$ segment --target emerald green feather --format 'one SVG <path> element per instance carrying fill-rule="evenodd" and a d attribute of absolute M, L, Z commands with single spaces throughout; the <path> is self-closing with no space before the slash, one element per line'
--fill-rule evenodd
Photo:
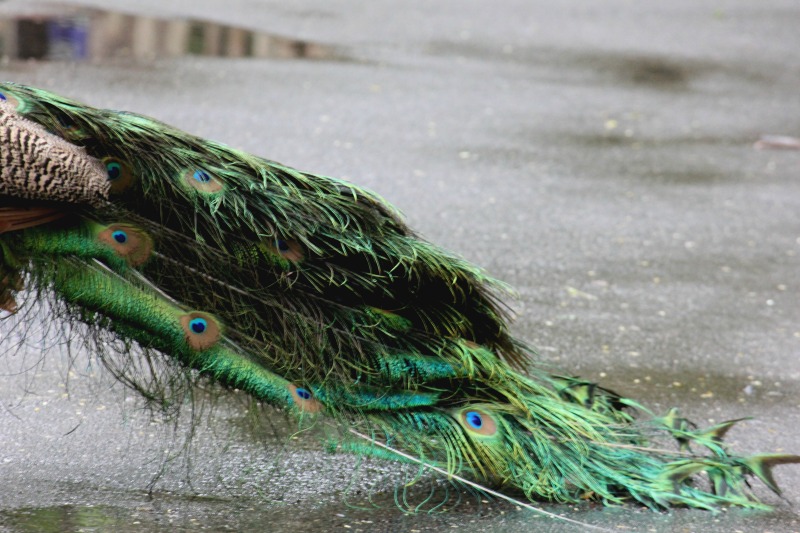
<path fill-rule="evenodd" d="M 528 497 L 573 503 L 591 497 L 610 504 L 634 500 L 655 508 L 682 505 L 712 510 L 724 505 L 763 506 L 750 493 L 747 478 L 754 475 L 777 492 L 770 467 L 800 460 L 794 455 L 737 457 L 721 441 L 734 420 L 700 431 L 674 411 L 645 423 L 635 422 L 630 408 L 638 404 L 576 377 L 551 376 L 531 365 L 532 349 L 510 336 L 501 299 L 507 288 L 464 261 L 416 237 L 380 197 L 342 180 L 306 173 L 187 134 L 152 119 L 128 113 L 95 109 L 35 88 L 0 83 L 6 103 L 0 105 L 8 131 L 22 127 L 45 150 L 57 135 L 80 148 L 74 157 L 92 165 L 101 160 L 110 183 L 57 182 L 71 162 L 60 163 L 55 174 L 41 154 L 12 153 L 25 167 L 0 190 L 24 191 L 25 195 L 0 197 L 0 307 L 14 311 L 22 280 L 42 299 L 52 294 L 75 318 L 147 350 L 156 351 L 227 386 L 234 387 L 307 421 L 325 420 L 346 430 L 329 439 L 329 448 L 400 461 L 383 443 L 455 475 L 466 475 L 524 493 Z M 95 191 L 85 203 L 58 192 L 72 189 Z M 675 438 L 679 449 L 664 450 L 659 438 Z M 708 487 L 696 482 L 703 472 L 709 479 Z M 358 440 L 355 434 L 369 435 L 373 442 Z M 45 129 L 28 128 L 29 120 Z"/>

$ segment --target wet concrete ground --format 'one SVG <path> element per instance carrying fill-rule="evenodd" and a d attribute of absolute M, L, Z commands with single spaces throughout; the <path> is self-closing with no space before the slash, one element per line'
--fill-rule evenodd
<path fill-rule="evenodd" d="M 157 61 L 5 62 L 0 68 L 3 79 L 40 86 L 96 105 L 143 112 L 195 133 L 304 169 L 347 178 L 377 191 L 398 206 L 425 237 L 481 265 L 517 289 L 515 333 L 539 346 L 543 362 L 600 382 L 662 412 L 673 405 L 702 425 L 749 415 L 727 438 L 741 452 L 800 452 L 800 151 L 755 150 L 752 145 L 762 133 L 800 136 L 800 9 L 794 1 L 652 2 L 519 1 L 465 6 L 462 2 L 348 3 L 235 0 L 170 3 L 97 1 L 81 5 L 116 6 L 130 14 L 154 17 L 193 17 L 319 45 L 332 52 L 327 60 L 185 56 Z M 509 505 L 451 493 L 444 513 L 405 515 L 394 505 L 392 488 L 404 479 L 402 468 L 323 453 L 313 437 L 291 434 L 280 415 L 262 416 L 277 427 L 256 431 L 244 422 L 246 401 L 233 395 L 202 403 L 190 451 L 167 463 L 150 499 L 145 493 L 167 457 L 177 453 L 191 418 L 184 412 L 177 431 L 150 419 L 137 398 L 111 380 L 91 358 L 79 353 L 70 372 L 67 355 L 53 349 L 41 360 L 41 346 L 34 343 L 0 361 L 0 528 L 10 531 L 148 531 L 156 530 L 395 531 L 578 531 L 579 527 L 542 518 Z M 759 491 L 777 509 L 770 513 L 729 510 L 718 515 L 681 509 L 663 515 L 633 507 L 541 506 L 590 524 L 623 531 L 800 531 L 800 468 L 789 466 L 776 471 L 786 501 Z M 12 9 L 13 2 L 3 2 L 0 15 Z"/>

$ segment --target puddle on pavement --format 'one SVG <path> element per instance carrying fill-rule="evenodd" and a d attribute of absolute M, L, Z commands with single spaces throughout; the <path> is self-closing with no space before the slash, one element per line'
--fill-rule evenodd
<path fill-rule="evenodd" d="M 4 5 L 0 15 L 0 57 L 5 61 L 25 61 L 29 60 L 87 62 L 101 63 L 119 61 L 145 62 L 160 59 L 188 56 L 202 56 L 240 58 L 269 58 L 284 59 L 299 58 L 321 60 L 342 58 L 333 47 L 206 21 L 191 19 L 163 19 L 74 6 L 45 5 L 32 7 L 17 3 Z"/>
<path fill-rule="evenodd" d="M 220 505 L 214 505 L 174 502 L 164 509 L 147 501 L 142 501 L 137 504 L 133 502 L 124 502 L 132 507 L 109 505 L 60 505 L 45 507 L 27 507 L 0 512 L 0 528 L 6 527 L 15 533 L 75 533 L 104 532 L 130 533 L 146 531 L 196 531 L 201 530 L 232 531 L 237 528 L 228 524 L 229 520 L 224 520 L 225 513 Z"/>
<path fill-rule="evenodd" d="M 103 531 L 116 530 L 122 521 L 123 517 L 117 516 L 104 506 L 67 506 L 61 506 L 34 508 L 24 508 L 0 513 L 0 523 L 4 522 L 14 530 L 23 533 L 31 532 L 44 533 L 57 533 L 67 531 Z"/>

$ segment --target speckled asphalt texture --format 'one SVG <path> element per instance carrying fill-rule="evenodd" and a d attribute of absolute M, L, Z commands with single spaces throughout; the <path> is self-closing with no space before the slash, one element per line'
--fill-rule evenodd
<path fill-rule="evenodd" d="M 346 178 L 377 191 L 403 211 L 409 224 L 428 239 L 466 257 L 517 288 L 515 332 L 538 347 L 542 363 L 600 382 L 661 412 L 674 405 L 701 425 L 748 416 L 727 438 L 742 453 L 800 451 L 800 150 L 759 150 L 753 146 L 762 134 L 800 135 L 800 6 L 795 0 L 646 2 L 565 0 L 353 2 L 242 0 L 184 2 L 96 0 L 79 3 L 150 17 L 194 17 L 317 44 L 329 53 L 328 60 L 189 57 L 130 62 L 2 62 L 2 79 L 40 86 L 94 105 L 142 112 L 195 133 L 302 169 Z M 396 466 L 326 454 L 314 436 L 293 435 L 281 415 L 265 410 L 258 431 L 245 421 L 246 401 L 235 393 L 221 396 L 179 416 L 177 426 L 152 419 L 135 395 L 113 381 L 99 363 L 79 348 L 45 351 L 35 328 L 22 349 L 11 351 L 13 332 L 6 321 L 0 327 L 0 529 L 10 531 L 447 531 L 579 531 L 584 528 L 540 517 L 512 505 L 452 492 L 444 513 L 408 515 L 396 508 L 393 489 L 409 473 Z M 677 510 L 661 514 L 635 507 L 541 505 L 545 510 L 615 531 L 800 532 L 800 466 L 776 470 L 785 501 L 758 487 L 773 512 Z M 178 452 L 189 427 L 196 428 L 190 449 Z M 0 2 L 0 19 L 17 9 L 12 2 Z"/>

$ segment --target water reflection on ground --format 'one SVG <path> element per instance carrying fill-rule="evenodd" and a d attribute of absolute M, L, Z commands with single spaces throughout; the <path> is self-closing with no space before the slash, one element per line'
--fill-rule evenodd
<path fill-rule="evenodd" d="M 335 57 L 334 48 L 325 45 L 268 34 L 237 27 L 193 19 L 165 19 L 126 14 L 119 12 L 69 6 L 53 6 L 32 9 L 21 4 L 18 10 L 13 2 L 0 12 L 0 57 L 7 61 L 12 60 L 80 61 L 103 62 L 119 60 L 149 61 L 159 58 L 171 58 L 189 55 L 252 58 L 291 58 L 330 59 Z"/>
<path fill-rule="evenodd" d="M 53 507 L 19 509 L 3 513 L 6 522 L 20 532 L 55 533 L 66 531 L 99 531 L 115 529 L 119 521 L 113 518 L 106 508 L 102 506 L 97 507 L 89 506 L 78 507 L 74 506 L 57 506 Z"/>

